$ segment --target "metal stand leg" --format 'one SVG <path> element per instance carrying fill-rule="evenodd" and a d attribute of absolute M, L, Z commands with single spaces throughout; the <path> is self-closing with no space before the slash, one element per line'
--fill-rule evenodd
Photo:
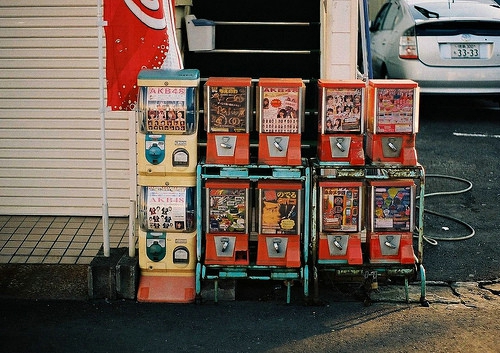
<path fill-rule="evenodd" d="M 304 266 L 303 279 L 303 284 L 304 290 L 303 292 L 304 296 L 304 300 L 307 302 L 309 299 L 309 269 L 307 265 Z"/>
<path fill-rule="evenodd" d="M 195 285 L 196 296 L 195 303 L 200 304 L 202 303 L 201 290 L 201 284 L 202 268 L 201 264 L 198 262 L 196 266 L 196 270 Z"/>
<path fill-rule="evenodd" d="M 214 281 L 214 302 L 217 303 L 218 303 L 218 281 L 216 278 Z"/>
<path fill-rule="evenodd" d="M 405 277 L 405 285 L 404 283 L 405 289 L 405 297 L 406 303 L 409 303 L 410 302 L 409 293 L 409 282 L 407 277 Z"/>
<path fill-rule="evenodd" d="M 420 265 L 421 285 L 421 293 L 420 302 L 423 307 L 429 307 L 429 303 L 426 298 L 426 277 L 425 270 L 422 264 Z"/>

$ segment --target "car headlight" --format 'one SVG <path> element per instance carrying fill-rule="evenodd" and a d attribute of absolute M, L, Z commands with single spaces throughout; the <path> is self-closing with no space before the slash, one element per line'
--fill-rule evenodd
<path fill-rule="evenodd" d="M 399 57 L 403 59 L 418 59 L 417 44 L 417 40 L 414 27 L 410 27 L 412 28 L 407 29 L 400 38 L 399 47 Z"/>

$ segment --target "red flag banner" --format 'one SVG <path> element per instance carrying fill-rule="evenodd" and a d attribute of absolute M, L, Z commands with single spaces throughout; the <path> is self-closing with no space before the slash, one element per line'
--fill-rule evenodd
<path fill-rule="evenodd" d="M 104 0 L 104 20 L 108 22 L 105 28 L 106 40 L 106 69 L 107 91 L 107 105 L 113 110 L 134 110 L 137 98 L 137 75 L 142 68 L 157 69 L 163 67 L 169 51 L 169 31 L 175 37 L 173 16 L 171 0 Z M 177 45 L 174 37 L 174 45 Z"/>

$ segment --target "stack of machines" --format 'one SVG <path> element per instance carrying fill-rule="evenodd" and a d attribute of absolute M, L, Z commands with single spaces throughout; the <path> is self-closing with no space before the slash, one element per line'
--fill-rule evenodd
<path fill-rule="evenodd" d="M 368 85 L 368 104 L 366 146 L 367 156 L 373 165 L 391 167 L 414 167 L 418 166 L 415 142 L 418 130 L 419 90 L 417 83 L 410 80 L 369 80 Z M 370 263 L 383 263 L 414 264 L 416 259 L 413 249 L 413 233 L 416 215 L 415 208 L 415 182 L 411 179 L 391 178 L 387 180 L 371 180 L 368 184 L 369 220 L 367 238 Z"/>
<path fill-rule="evenodd" d="M 223 178 L 218 174 L 206 180 L 205 185 L 206 194 L 204 200 L 200 200 L 200 205 L 205 203 L 205 226 L 198 229 L 205 229 L 205 237 L 199 240 L 205 245 L 204 252 L 204 265 L 248 265 L 250 260 L 249 247 L 250 230 L 249 225 L 251 204 L 250 193 L 250 181 L 231 177 L 240 172 L 250 161 L 250 136 L 252 109 L 252 90 L 253 86 L 251 78 L 210 77 L 205 84 L 204 93 L 205 128 L 207 132 L 207 143 L 205 163 L 215 165 L 223 165 L 226 172 Z M 230 167 L 237 166 L 237 170 Z"/>
<path fill-rule="evenodd" d="M 366 96 L 365 82 L 360 80 L 333 81 L 329 80 L 318 80 L 319 95 L 318 120 L 318 143 L 317 147 L 319 164 L 325 167 L 320 169 L 320 175 L 328 174 L 328 167 L 341 165 L 352 166 L 361 166 L 365 165 L 364 142 L 364 132 Z M 325 177 L 319 181 L 319 224 L 315 224 L 319 229 L 318 254 L 318 264 L 344 264 L 359 265 L 363 263 L 361 244 L 361 235 L 364 214 L 363 205 L 363 182 L 355 179 L 332 180 Z"/>
<path fill-rule="evenodd" d="M 282 280 L 289 282 L 287 300 L 289 300 L 291 281 L 300 279 L 305 262 L 303 256 L 304 234 L 308 229 L 304 218 L 310 204 L 303 188 L 309 188 L 309 172 L 308 163 L 301 155 L 301 134 L 304 117 L 304 103 L 305 85 L 301 79 L 262 78 L 258 80 L 254 99 L 254 86 L 250 78 L 231 78 L 209 77 L 204 88 L 205 128 L 207 132 L 207 153 L 198 166 L 198 210 L 203 213 L 203 219 L 198 219 L 198 238 L 203 247 L 199 248 L 201 254 L 197 270 L 199 279 L 213 280 L 217 284 L 220 278 L 244 278 Z M 254 105 L 256 109 L 258 138 L 257 155 L 250 155 L 250 138 Z M 201 283 L 197 284 L 197 294 L 201 293 Z"/>
<path fill-rule="evenodd" d="M 301 268 L 301 227 L 303 215 L 302 194 L 303 182 L 293 180 L 296 171 L 292 167 L 302 165 L 301 140 L 301 134 L 304 122 L 305 86 L 301 78 L 260 78 L 256 92 L 257 100 L 257 118 L 259 137 L 258 160 L 260 164 L 278 166 L 277 172 L 290 171 L 283 176 L 291 180 L 260 180 L 257 186 L 259 207 L 257 264 L 282 266 L 290 268 Z"/>
<path fill-rule="evenodd" d="M 198 160 L 197 154 L 198 104 L 199 70 L 141 70 L 137 80 L 139 89 L 137 113 L 137 153 L 139 224 L 139 265 L 141 274 L 137 296 L 138 301 L 151 302 L 174 302 L 185 303 L 195 301 L 196 231 L 196 168 Z"/>
<path fill-rule="evenodd" d="M 342 80 L 334 81 L 320 80 L 318 84 L 319 96 L 318 119 L 318 148 L 317 159 L 314 163 L 313 202 L 317 210 L 312 216 L 312 243 L 314 263 L 317 268 L 338 274 L 359 275 L 365 280 L 375 283 L 379 274 L 414 275 L 415 264 L 422 261 L 415 255 L 413 247 L 413 233 L 417 225 L 416 188 L 420 187 L 420 207 L 422 211 L 424 172 L 417 160 L 415 141 L 418 125 L 419 87 L 416 82 L 408 80 L 371 80 L 367 82 Z M 415 180 L 420 180 L 420 185 L 415 184 Z M 419 243 L 419 257 L 422 251 Z M 418 224 L 422 228 L 420 218 Z"/>
<path fill-rule="evenodd" d="M 309 253 L 315 270 L 333 271 L 337 274 L 359 274 L 374 281 L 381 272 L 393 269 L 395 274 L 414 275 L 415 263 L 421 263 L 421 243 L 416 257 L 413 248 L 413 232 L 424 220 L 416 221 L 417 195 L 420 185 L 420 218 L 423 210 L 423 169 L 417 162 L 415 139 L 418 128 L 418 84 L 408 80 L 319 80 L 317 159 L 303 158 L 301 137 L 305 121 L 305 86 L 301 78 L 260 78 L 255 88 L 251 77 L 209 77 L 203 88 L 204 104 L 204 127 L 207 133 L 206 154 L 198 161 L 198 102 L 200 79 L 198 70 L 142 70 L 138 75 L 137 150 L 139 229 L 139 262 L 141 273 L 137 297 L 139 301 L 162 302 L 191 302 L 201 298 L 201 280 L 214 280 L 217 294 L 218 279 L 264 279 L 285 281 L 288 286 L 286 301 L 290 301 L 290 286 L 294 280 L 303 280 L 304 296 L 308 297 Z M 250 139 L 255 106 L 257 140 L 257 154 L 252 156 Z"/>

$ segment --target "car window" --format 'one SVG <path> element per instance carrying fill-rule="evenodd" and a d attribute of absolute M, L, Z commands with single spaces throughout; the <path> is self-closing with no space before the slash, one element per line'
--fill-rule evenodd
<path fill-rule="evenodd" d="M 381 26 L 382 31 L 383 30 L 391 30 L 393 29 L 395 24 L 399 21 L 400 15 L 400 7 L 396 4 L 392 3 L 388 10 L 384 20 Z"/>
<path fill-rule="evenodd" d="M 387 3 L 383 4 L 383 5 L 377 14 L 374 20 L 370 29 L 372 31 L 376 31 L 381 29 L 381 26 L 390 7 L 391 3 Z"/>

